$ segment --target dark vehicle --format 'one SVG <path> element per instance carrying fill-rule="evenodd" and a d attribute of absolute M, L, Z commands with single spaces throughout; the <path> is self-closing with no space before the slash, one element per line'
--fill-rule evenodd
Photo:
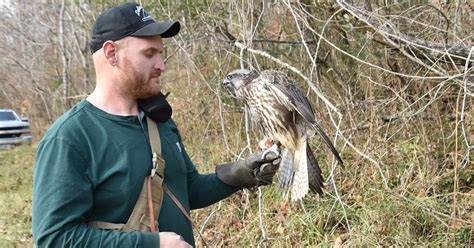
<path fill-rule="evenodd" d="M 32 139 L 31 130 L 27 118 L 20 118 L 13 110 L 9 109 L 0 109 L 0 149 L 9 147 L 13 145 L 18 144 L 24 143 L 31 144 Z"/>

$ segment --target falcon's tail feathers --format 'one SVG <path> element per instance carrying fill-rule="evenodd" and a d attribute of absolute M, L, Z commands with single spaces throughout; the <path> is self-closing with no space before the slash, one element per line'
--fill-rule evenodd
<path fill-rule="evenodd" d="M 291 154 L 287 148 L 283 151 L 282 155 L 282 159 L 280 163 L 280 170 L 278 187 L 278 191 L 282 197 L 286 200 L 288 199 L 289 191 L 290 191 L 294 176 L 295 172 L 293 168 L 293 159 Z"/>
<path fill-rule="evenodd" d="M 292 153 L 287 149 L 284 150 L 282 154 L 282 160 L 280 164 L 280 170 L 278 188 L 278 193 L 287 201 L 291 190 L 291 200 L 294 201 L 298 200 L 304 197 L 310 191 L 323 195 L 324 181 L 322 176 L 322 172 L 310 147 L 305 142 L 304 144 L 306 152 L 301 154 L 301 159 L 293 159 Z M 293 164 L 299 162 L 299 165 L 295 171 Z"/>
<path fill-rule="evenodd" d="M 309 191 L 308 167 L 307 146 L 307 141 L 306 137 L 302 139 L 301 144 L 295 152 L 294 158 L 295 157 L 294 161 L 297 165 L 291 189 L 291 200 L 296 201 L 302 199 Z"/>
<path fill-rule="evenodd" d="M 314 125 L 313 126 L 324 142 L 329 148 L 341 165 L 343 165 L 343 162 L 337 150 L 334 146 L 330 139 L 319 124 L 320 123 L 316 122 L 312 124 Z"/>
<path fill-rule="evenodd" d="M 308 172 L 309 186 L 312 192 L 317 193 L 322 196 L 323 192 L 324 184 L 324 180 L 322 176 L 322 172 L 312 151 L 309 145 L 307 146 L 308 168 Z"/>

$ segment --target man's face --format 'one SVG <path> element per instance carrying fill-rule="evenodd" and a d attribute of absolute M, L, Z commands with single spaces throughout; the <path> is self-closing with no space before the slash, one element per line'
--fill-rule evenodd
<path fill-rule="evenodd" d="M 162 39 L 158 36 L 141 38 L 132 37 L 128 37 L 118 42 L 119 46 L 118 53 L 118 62 L 117 66 L 120 71 L 118 86 L 121 93 L 126 96 L 135 99 L 141 99 L 150 97 L 159 94 L 161 90 L 161 83 L 159 78 L 165 69 L 164 62 L 162 58 L 163 46 Z"/>

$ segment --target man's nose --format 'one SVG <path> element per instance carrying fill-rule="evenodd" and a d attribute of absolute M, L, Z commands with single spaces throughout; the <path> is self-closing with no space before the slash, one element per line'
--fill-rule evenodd
<path fill-rule="evenodd" d="M 165 65 L 164 60 L 163 60 L 161 55 L 158 55 L 154 65 L 154 68 L 157 70 L 164 71 L 165 69 Z"/>

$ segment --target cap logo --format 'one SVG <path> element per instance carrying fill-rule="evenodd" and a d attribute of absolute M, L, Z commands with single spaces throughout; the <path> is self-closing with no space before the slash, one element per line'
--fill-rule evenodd
<path fill-rule="evenodd" d="M 152 19 L 152 17 L 144 10 L 143 6 L 139 5 L 140 6 L 136 6 L 136 8 L 135 12 L 137 15 L 138 16 L 142 18 L 142 21 L 146 21 Z"/>

